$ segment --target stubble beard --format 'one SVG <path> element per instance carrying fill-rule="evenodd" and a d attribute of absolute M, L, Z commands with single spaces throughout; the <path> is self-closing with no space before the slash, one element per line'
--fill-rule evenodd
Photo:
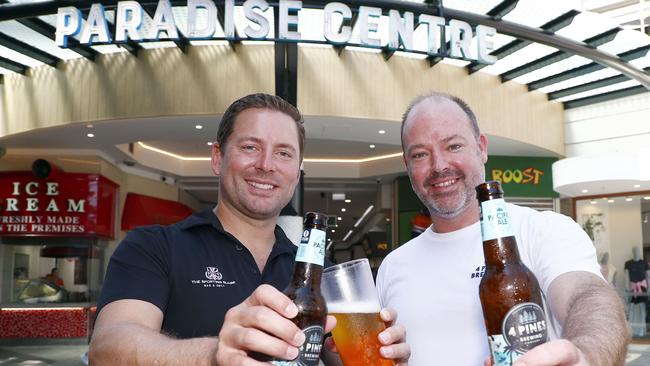
<path fill-rule="evenodd" d="M 465 189 L 453 194 L 455 197 L 451 203 L 443 202 L 450 199 L 450 196 L 436 198 L 428 195 L 424 192 L 424 197 L 420 197 L 420 200 L 425 203 L 431 215 L 447 219 L 451 219 L 456 217 L 462 213 L 472 202 L 475 197 L 469 191 Z"/>

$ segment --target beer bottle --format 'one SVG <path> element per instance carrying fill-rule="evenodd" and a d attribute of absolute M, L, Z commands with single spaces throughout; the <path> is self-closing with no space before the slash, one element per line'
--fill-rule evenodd
<path fill-rule="evenodd" d="M 480 283 L 479 292 L 489 343 L 493 366 L 512 365 L 516 359 L 529 350 L 547 341 L 547 324 L 538 282 L 533 274 L 520 260 L 517 243 L 511 225 L 501 185 L 498 181 L 488 181 L 476 187 L 481 214 L 480 218 L 485 262 L 485 272 Z"/>
<path fill-rule="evenodd" d="M 305 340 L 296 359 L 291 361 L 277 360 L 272 361 L 272 365 L 295 365 L 318 366 L 323 340 L 324 330 L 327 313 L 327 309 L 325 301 L 321 293 L 321 278 L 324 262 L 327 222 L 328 217 L 322 213 L 308 212 L 304 218 L 304 228 L 301 240 L 296 255 L 292 279 L 284 292 L 296 305 L 299 311 L 297 316 L 291 320 L 305 333 Z"/>

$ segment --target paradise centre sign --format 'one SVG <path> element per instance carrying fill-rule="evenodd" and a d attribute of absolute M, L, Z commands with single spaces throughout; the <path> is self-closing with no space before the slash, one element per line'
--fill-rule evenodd
<path fill-rule="evenodd" d="M 353 36 L 352 22 L 353 10 L 349 5 L 341 2 L 322 3 L 322 24 L 315 25 L 323 32 L 317 36 L 305 37 L 299 32 L 299 26 L 313 25 L 313 19 L 302 19 L 300 15 L 303 6 L 302 1 L 290 0 L 280 0 L 273 10 L 277 15 L 278 23 L 275 38 L 268 39 L 270 29 L 271 5 L 264 0 L 248 0 L 237 6 L 234 0 L 219 1 L 223 14 L 219 17 L 217 4 L 211 0 L 187 0 L 183 19 L 176 19 L 169 0 L 160 0 L 151 19 L 145 19 L 142 5 L 137 1 L 118 1 L 115 8 L 114 27 L 109 27 L 106 10 L 101 3 L 92 4 L 85 20 L 80 10 L 73 6 L 59 8 L 57 12 L 56 45 L 66 48 L 70 37 L 78 37 L 82 45 L 169 40 L 179 40 L 179 31 L 189 40 L 207 40 L 216 39 L 218 18 L 223 19 L 221 26 L 225 40 L 267 40 L 295 42 L 325 43 L 335 45 L 350 45 L 427 54 L 433 57 L 447 57 L 491 64 L 496 61 L 496 57 L 489 54 L 493 49 L 492 37 L 497 33 L 493 27 L 478 25 L 474 30 L 468 22 L 423 13 L 417 15 L 412 12 L 368 6 L 360 6 L 354 10 L 358 35 L 358 43 L 351 43 Z M 236 34 L 235 23 L 236 7 L 240 7 L 246 22 L 240 37 Z M 414 34 L 417 27 L 426 27 L 426 40 L 415 45 Z M 382 43 L 380 31 L 388 34 L 387 42 Z M 388 14 L 388 25 L 381 21 L 382 14 Z M 187 24 L 180 31 L 178 24 Z M 473 46 L 472 40 L 475 35 L 477 40 Z"/>

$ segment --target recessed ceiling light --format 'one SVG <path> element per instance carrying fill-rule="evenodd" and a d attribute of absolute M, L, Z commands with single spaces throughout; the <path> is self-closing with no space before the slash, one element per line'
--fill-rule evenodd
<path fill-rule="evenodd" d="M 369 147 L 370 149 L 374 149 L 376 146 L 374 144 L 370 144 Z"/>
<path fill-rule="evenodd" d="M 616 201 L 613 199 L 608 199 L 607 202 L 609 203 L 613 203 Z"/>
<path fill-rule="evenodd" d="M 633 199 L 629 197 L 625 199 L 625 201 L 629 202 L 633 200 Z"/>
<path fill-rule="evenodd" d="M 345 199 L 345 201 L 343 202 L 347 203 L 351 203 L 351 199 Z"/>
<path fill-rule="evenodd" d="M 341 210 L 342 212 L 346 212 L 346 208 L 342 208 Z"/>
<path fill-rule="evenodd" d="M 331 229 L 332 234 L 333 233 L 337 231 L 335 229 Z"/>
<path fill-rule="evenodd" d="M 204 127 L 201 125 L 195 125 L 195 128 L 200 130 L 201 129 Z"/>
<path fill-rule="evenodd" d="M 582 189 L 582 191 L 580 192 L 584 193 L 588 193 L 588 189 Z"/>
<path fill-rule="evenodd" d="M 342 219 L 342 217 L 340 216 L 336 218 L 338 219 L 337 220 L 341 221 Z"/>
<path fill-rule="evenodd" d="M 642 198 L 645 200 L 650 200 L 650 196 L 646 196 Z"/>
<path fill-rule="evenodd" d="M 209 146 L 212 146 L 213 144 L 213 142 L 207 142 L 208 147 Z"/>
<path fill-rule="evenodd" d="M 640 184 L 636 184 L 632 187 L 636 188 L 640 188 Z"/>
<path fill-rule="evenodd" d="M 96 136 L 92 133 L 88 133 L 87 136 L 87 137 L 92 138 Z"/>
<path fill-rule="evenodd" d="M 597 204 L 597 201 L 593 200 L 589 202 L 592 204 Z"/>
<path fill-rule="evenodd" d="M 379 130 L 378 133 L 380 134 L 384 134 L 387 132 L 384 130 Z"/>

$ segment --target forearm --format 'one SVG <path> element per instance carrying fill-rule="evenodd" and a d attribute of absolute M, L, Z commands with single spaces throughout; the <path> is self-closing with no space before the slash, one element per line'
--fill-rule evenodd
<path fill-rule="evenodd" d="M 574 296 L 567 311 L 563 329 L 564 337 L 572 342 L 581 350 L 592 366 L 598 366 L 623 365 L 627 348 L 630 338 L 630 333 L 625 318 L 623 306 L 616 293 L 604 283 L 586 285 Z"/>
<path fill-rule="evenodd" d="M 206 337 L 181 340 L 172 338 L 144 326 L 128 323 L 108 325 L 96 330 L 92 338 L 89 353 L 90 363 L 95 366 L 110 365 L 140 366 L 149 365 L 165 366 L 182 365 L 192 365 L 211 366 L 215 364 L 214 357 L 218 343 L 218 337 Z"/>

